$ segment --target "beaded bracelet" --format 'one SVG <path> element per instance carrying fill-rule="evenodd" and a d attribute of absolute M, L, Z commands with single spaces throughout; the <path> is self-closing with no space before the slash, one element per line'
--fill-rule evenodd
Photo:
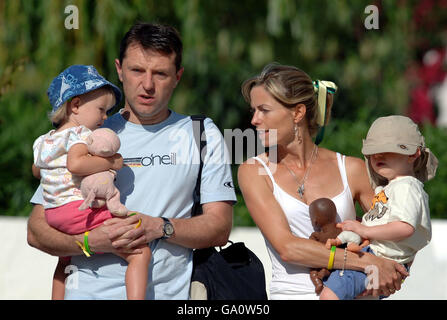
<path fill-rule="evenodd" d="M 339 273 L 340 276 L 343 276 L 345 268 L 347 257 L 347 247 L 345 247 L 344 252 L 344 259 L 342 269 Z"/>

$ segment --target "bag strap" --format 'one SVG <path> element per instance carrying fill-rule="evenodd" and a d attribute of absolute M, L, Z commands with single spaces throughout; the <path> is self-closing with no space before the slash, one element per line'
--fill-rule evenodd
<path fill-rule="evenodd" d="M 206 154 L 206 146 L 207 142 L 204 127 L 204 119 L 207 117 L 203 115 L 193 115 L 189 117 L 191 117 L 193 125 L 193 131 L 194 137 L 199 153 L 200 162 L 199 171 L 195 188 L 193 194 L 193 198 L 194 202 L 191 214 L 191 216 L 194 216 L 202 214 L 202 207 L 200 203 L 201 176 L 202 176 L 203 163 L 202 154 Z M 205 152 L 202 151 L 205 150 Z"/>

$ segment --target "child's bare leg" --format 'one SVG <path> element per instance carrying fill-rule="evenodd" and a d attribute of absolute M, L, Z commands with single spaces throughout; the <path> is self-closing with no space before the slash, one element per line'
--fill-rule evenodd
<path fill-rule="evenodd" d="M 338 296 L 329 288 L 325 286 L 322 291 L 320 295 L 320 300 L 339 300 Z"/>
<path fill-rule="evenodd" d="M 67 265 L 69 265 L 70 261 L 70 257 L 60 257 L 53 276 L 52 291 L 52 300 L 64 300 L 65 292 L 65 281 L 67 274 L 65 273 L 65 269 Z"/>
<path fill-rule="evenodd" d="M 125 276 L 127 299 L 130 300 L 144 300 L 146 297 L 146 290 L 148 278 L 148 270 L 150 261 L 152 256 L 150 248 L 147 246 L 143 246 L 145 247 L 140 248 L 142 252 L 139 254 L 118 254 L 128 262 L 128 266 L 126 272 L 126 278 Z"/>

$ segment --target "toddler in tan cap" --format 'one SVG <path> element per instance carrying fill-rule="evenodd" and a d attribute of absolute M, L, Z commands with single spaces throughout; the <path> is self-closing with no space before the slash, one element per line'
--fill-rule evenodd
<path fill-rule="evenodd" d="M 431 226 L 428 196 L 423 187 L 424 182 L 435 176 L 438 160 L 426 146 L 425 141 L 416 124 L 407 117 L 394 115 L 379 118 L 373 122 L 363 143 L 362 153 L 365 157 L 370 181 L 375 193 L 370 210 L 364 215 L 361 222 L 350 220 L 345 221 L 339 225 L 344 231 L 335 239 L 329 239 L 326 246 L 339 245 L 364 239 L 368 239 L 371 244 L 361 250 L 386 258 L 391 259 L 406 266 L 408 270 L 418 251 L 428 244 L 431 239 Z M 343 270 L 343 272 L 332 272 L 326 283 L 319 299 L 353 299 L 365 290 L 371 280 L 365 273 L 351 270 Z M 394 289 L 390 289 L 388 295 L 394 293 Z"/>

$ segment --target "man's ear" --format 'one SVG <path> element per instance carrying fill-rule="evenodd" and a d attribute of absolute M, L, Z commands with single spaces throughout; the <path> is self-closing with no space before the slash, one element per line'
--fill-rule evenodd
<path fill-rule="evenodd" d="M 184 71 L 184 67 L 181 67 L 176 73 L 176 83 L 174 87 L 175 88 L 180 80 Z"/>
<path fill-rule="evenodd" d="M 304 104 L 300 103 L 295 106 L 294 115 L 294 121 L 295 123 L 299 123 L 305 116 L 306 112 L 306 107 Z"/>
<path fill-rule="evenodd" d="M 122 66 L 119 61 L 119 59 L 115 59 L 115 65 L 119 79 L 122 83 L 123 82 L 122 77 Z"/>

